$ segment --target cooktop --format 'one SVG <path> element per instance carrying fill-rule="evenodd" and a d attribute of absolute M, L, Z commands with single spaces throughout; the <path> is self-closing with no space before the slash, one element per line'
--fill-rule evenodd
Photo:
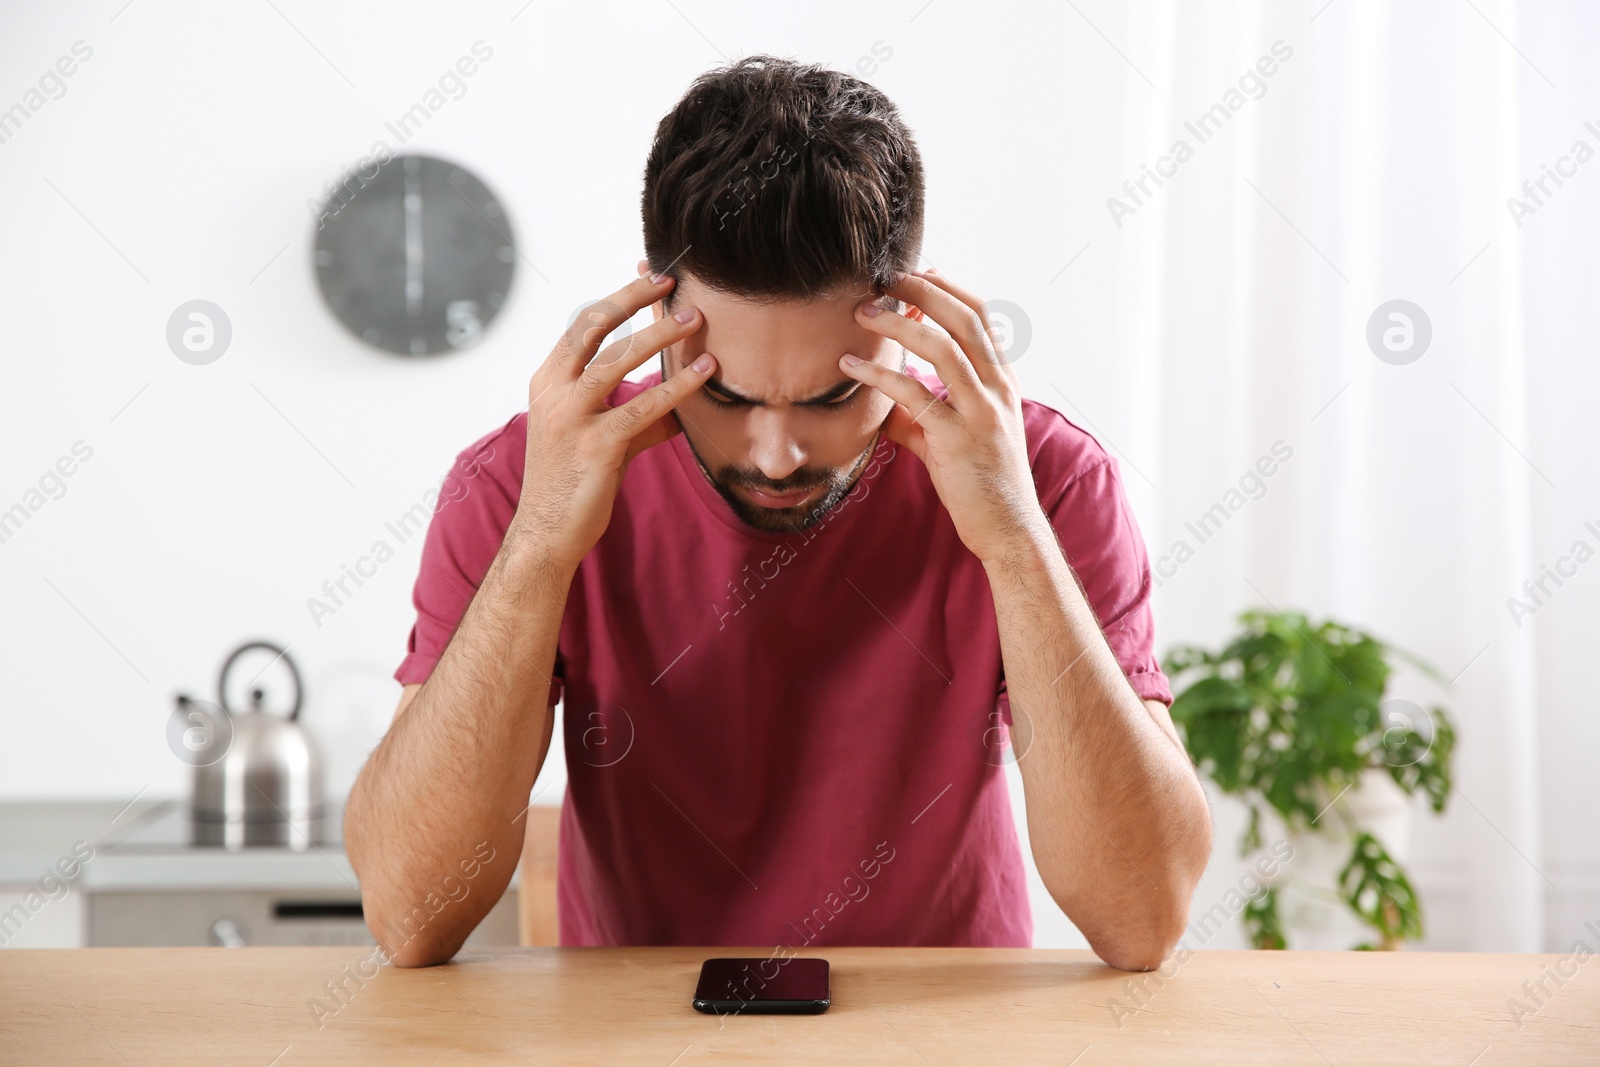
<path fill-rule="evenodd" d="M 253 834 L 248 841 L 235 827 L 232 834 L 220 824 L 197 822 L 192 819 L 188 798 L 177 798 L 163 802 L 152 808 L 127 830 L 106 841 L 103 848 L 116 853 L 160 853 L 198 849 L 268 851 L 303 851 L 320 847 L 342 848 L 343 800 L 325 802 L 319 814 L 281 829 L 270 843 L 255 844 Z"/>

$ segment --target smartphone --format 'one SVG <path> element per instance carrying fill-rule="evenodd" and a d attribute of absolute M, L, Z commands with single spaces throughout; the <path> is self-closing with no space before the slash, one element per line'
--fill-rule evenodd
<path fill-rule="evenodd" d="M 831 1003 L 828 962 L 824 959 L 793 957 L 756 957 L 752 958 L 712 958 L 704 961 L 693 999 L 693 1007 L 700 1012 L 715 1014 L 761 1013 L 814 1014 L 826 1011 Z"/>

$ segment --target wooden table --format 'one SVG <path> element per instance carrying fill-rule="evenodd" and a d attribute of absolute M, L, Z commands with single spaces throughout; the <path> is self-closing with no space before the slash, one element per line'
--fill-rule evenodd
<path fill-rule="evenodd" d="M 468 949 L 448 965 L 421 969 L 383 968 L 360 985 L 345 976 L 368 971 L 369 948 L 331 948 L 110 948 L 0 952 L 0 1062 L 7 1064 L 245 1064 L 261 1067 L 316 1063 L 646 1064 L 844 1062 L 874 1064 L 1042 1063 L 1088 1067 L 1103 1064 L 1431 1064 L 1455 1067 L 1600 1063 L 1600 963 L 1558 956 L 1420 953 L 1198 952 L 1179 966 L 1139 976 L 1110 969 L 1082 950 L 841 948 L 811 953 L 831 960 L 833 1007 L 820 1016 L 714 1016 L 694 1012 L 689 1001 L 702 958 L 715 955 L 768 956 L 771 948 Z M 1507 1001 L 1520 996 L 1563 961 L 1562 970 L 1576 969 L 1534 1014 L 1514 1020 Z M 325 984 L 345 977 L 345 1000 L 330 999 Z"/>

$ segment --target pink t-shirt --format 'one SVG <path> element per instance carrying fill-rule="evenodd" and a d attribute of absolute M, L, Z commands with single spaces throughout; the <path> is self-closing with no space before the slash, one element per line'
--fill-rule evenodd
<path fill-rule="evenodd" d="M 919 458 L 883 437 L 854 489 L 815 527 L 792 535 L 745 526 L 704 476 L 682 434 L 631 461 L 606 532 L 578 568 L 564 612 L 550 704 L 564 696 L 564 742 L 569 780 L 559 826 L 558 909 L 561 944 L 1029 946 L 1033 924 L 1003 766 L 1012 755 L 1002 723 L 1010 723 L 995 610 L 986 572 L 960 539 Z M 1029 458 L 1039 494 L 1122 668 L 1139 696 L 1171 703 L 1169 685 L 1154 657 L 1148 557 L 1112 460 L 1089 435 L 1044 403 L 1023 400 Z M 414 595 L 417 620 L 395 678 L 403 684 L 426 680 L 496 554 L 520 496 L 526 449 L 525 410 L 459 454 L 429 526 Z M 607 399 L 615 407 L 660 380 L 659 369 L 640 382 L 624 382 Z M 938 378 L 911 368 L 939 396 Z"/>

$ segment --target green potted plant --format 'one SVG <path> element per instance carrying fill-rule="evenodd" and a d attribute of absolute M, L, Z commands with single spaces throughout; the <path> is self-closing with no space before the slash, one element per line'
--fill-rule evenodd
<path fill-rule="evenodd" d="M 1435 813 L 1442 812 L 1452 788 L 1451 766 L 1456 730 L 1443 707 L 1425 711 L 1406 700 L 1384 701 L 1393 659 L 1404 659 L 1438 682 L 1447 684 L 1434 668 L 1362 631 L 1328 620 L 1314 625 L 1300 613 L 1247 610 L 1238 617 L 1243 629 L 1218 652 L 1185 645 L 1170 650 L 1163 663 L 1177 693 L 1170 713 L 1198 767 L 1225 793 L 1241 798 L 1250 815 L 1241 842 L 1241 856 L 1261 848 L 1263 813 L 1275 814 L 1291 839 L 1332 841 L 1349 852 L 1328 890 L 1378 935 L 1378 944 L 1362 943 L 1355 947 L 1395 949 L 1423 933 L 1421 904 L 1402 865 L 1350 801 L 1388 789 L 1402 806 L 1401 818 L 1409 818 L 1409 797 L 1423 791 Z M 1265 893 L 1246 902 L 1242 916 L 1250 940 L 1256 948 L 1287 948 L 1288 938 L 1280 908 L 1280 885 L 1268 884 Z"/>

